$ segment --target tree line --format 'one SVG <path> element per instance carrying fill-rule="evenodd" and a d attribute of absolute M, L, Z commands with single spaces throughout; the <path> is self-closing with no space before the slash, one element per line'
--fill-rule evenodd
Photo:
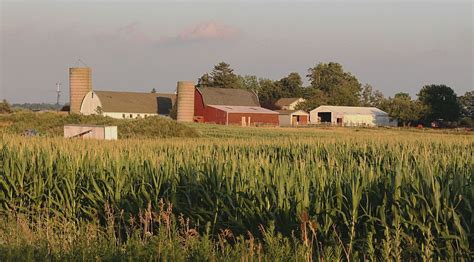
<path fill-rule="evenodd" d="M 415 100 L 407 93 L 398 93 L 391 97 L 385 97 L 382 92 L 374 88 L 369 84 L 362 85 L 354 75 L 344 70 L 342 65 L 334 62 L 320 63 L 308 69 L 306 77 L 309 81 L 309 86 L 304 86 L 303 79 L 299 73 L 293 72 L 278 80 L 274 80 L 266 78 L 259 78 L 254 75 L 237 75 L 228 63 L 220 62 L 214 66 L 211 72 L 203 74 L 198 80 L 197 87 L 238 88 L 250 90 L 257 95 L 262 106 L 271 109 L 279 109 L 274 105 L 278 99 L 286 97 L 302 97 L 307 101 L 299 104 L 298 109 L 309 111 L 321 105 L 350 106 L 367 106 L 380 108 L 388 113 L 391 118 L 396 119 L 403 125 L 428 124 L 434 121 L 442 121 L 451 125 L 474 126 L 474 92 L 470 91 L 459 97 L 450 86 L 434 84 L 423 86 L 419 91 Z"/>

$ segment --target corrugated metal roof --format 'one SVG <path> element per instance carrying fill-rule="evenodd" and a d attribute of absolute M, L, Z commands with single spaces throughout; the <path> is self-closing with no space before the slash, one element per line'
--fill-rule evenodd
<path fill-rule="evenodd" d="M 206 105 L 229 113 L 246 113 L 267 114 L 278 114 L 278 112 L 267 109 L 257 106 L 238 106 L 218 105 Z"/>
<path fill-rule="evenodd" d="M 241 106 L 249 106 L 260 107 L 260 105 L 257 96 L 249 90 L 239 89 L 222 88 L 210 87 L 205 87 L 201 88 L 198 88 L 198 90 L 202 95 L 205 105 L 218 105 Z"/>
<path fill-rule="evenodd" d="M 362 115 L 388 115 L 387 113 L 375 107 L 363 107 L 341 106 L 321 106 L 311 111 L 316 111 L 320 112 L 324 111 L 337 113 L 344 114 L 348 114 L 355 115 L 353 114 Z"/>
<path fill-rule="evenodd" d="M 99 98 L 102 104 L 102 110 L 105 112 L 115 112 L 138 113 L 151 113 L 168 114 L 172 107 L 176 98 L 176 94 L 154 93 L 123 92 L 111 91 L 93 91 Z"/>
<path fill-rule="evenodd" d="M 302 110 L 274 110 L 277 112 L 281 115 L 289 115 L 297 113 L 297 114 L 302 115 L 309 115 L 308 113 Z"/>
<path fill-rule="evenodd" d="M 301 98 L 298 97 L 294 98 L 281 98 L 274 104 L 279 107 L 280 107 L 280 108 L 284 106 L 288 106 L 300 99 Z"/>

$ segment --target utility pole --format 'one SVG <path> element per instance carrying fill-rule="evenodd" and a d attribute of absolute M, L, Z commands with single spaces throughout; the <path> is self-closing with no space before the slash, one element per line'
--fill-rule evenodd
<path fill-rule="evenodd" d="M 57 82 L 56 84 L 57 88 L 56 94 L 57 92 L 57 98 L 56 105 L 58 112 L 59 110 L 59 105 L 60 99 L 61 89 L 60 91 L 61 82 Z"/>

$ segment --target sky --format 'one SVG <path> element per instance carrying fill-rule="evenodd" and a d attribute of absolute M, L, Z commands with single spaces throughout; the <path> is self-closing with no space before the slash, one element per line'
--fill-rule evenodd
<path fill-rule="evenodd" d="M 237 74 L 250 75 L 277 80 L 295 71 L 305 78 L 308 69 L 320 63 L 337 62 L 358 78 L 362 84 L 368 83 L 388 96 L 404 91 L 415 97 L 422 86 L 429 84 L 445 84 L 453 88 L 458 95 L 474 90 L 473 77 L 473 4 L 471 0 L 438 1 L 374 0 L 298 1 L 168 1 L 139 0 L 134 1 L 100 0 L 96 1 L 60 0 L 0 0 L 0 99 L 6 99 L 12 103 L 37 102 L 56 103 L 56 83 L 61 81 L 61 103 L 67 103 L 69 93 L 68 68 L 86 65 L 92 68 L 93 88 L 99 90 L 148 92 L 154 88 L 159 92 L 175 92 L 177 80 L 196 80 L 204 73 L 211 71 L 213 66 L 222 61 L 228 62 Z"/>

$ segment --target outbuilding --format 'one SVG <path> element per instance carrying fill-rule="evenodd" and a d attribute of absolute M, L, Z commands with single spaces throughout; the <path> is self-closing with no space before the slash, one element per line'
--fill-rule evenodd
<path fill-rule="evenodd" d="M 298 105 L 299 104 L 306 101 L 305 99 L 296 97 L 297 98 L 280 98 L 275 104 L 276 107 L 282 110 L 295 110 Z"/>
<path fill-rule="evenodd" d="M 398 121 L 391 120 L 387 113 L 375 107 L 362 107 L 340 106 L 321 106 L 309 112 L 310 114 L 310 120 L 311 124 L 325 124 L 345 126 L 396 126 Z"/>
<path fill-rule="evenodd" d="M 115 118 L 123 119 L 128 118 L 142 118 L 150 116 L 156 116 L 160 115 L 164 116 L 168 116 L 172 107 L 176 99 L 176 94 L 147 93 L 131 92 L 103 91 L 90 91 L 85 95 L 80 108 L 80 112 L 85 115 L 98 114 Z"/>
<path fill-rule="evenodd" d="M 302 110 L 276 110 L 279 114 L 279 120 L 280 126 L 304 126 L 308 124 L 309 120 L 309 114 L 306 112 Z"/>
<path fill-rule="evenodd" d="M 199 122 L 212 123 L 226 125 L 236 125 L 249 126 L 264 125 L 279 126 L 279 113 L 268 109 L 262 108 L 259 103 L 257 96 L 252 92 L 248 90 L 210 87 L 195 88 L 194 111 L 194 119 Z"/>
<path fill-rule="evenodd" d="M 64 125 L 64 137 L 67 138 L 93 139 L 104 140 L 117 140 L 117 126 L 112 126 L 90 125 Z"/>

